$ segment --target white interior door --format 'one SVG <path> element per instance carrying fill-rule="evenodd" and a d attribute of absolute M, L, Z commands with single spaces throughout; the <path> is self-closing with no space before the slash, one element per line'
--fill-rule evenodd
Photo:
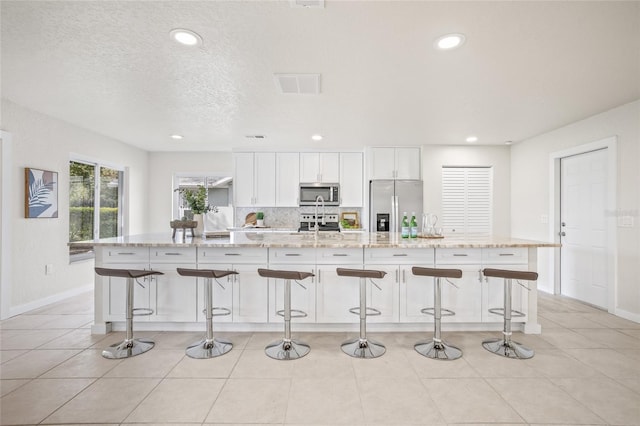
<path fill-rule="evenodd" d="M 607 260 L 607 229 L 605 215 L 607 199 L 607 148 L 568 157 L 561 159 L 561 250 L 561 294 L 607 309 L 608 305 Z"/>

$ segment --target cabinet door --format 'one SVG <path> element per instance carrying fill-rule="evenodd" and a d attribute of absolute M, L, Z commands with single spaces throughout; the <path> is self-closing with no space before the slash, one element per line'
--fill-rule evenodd
<path fill-rule="evenodd" d="M 97 279 L 101 279 L 103 283 L 104 308 L 105 320 L 110 321 L 124 321 L 126 318 L 125 312 L 126 308 L 126 279 L 115 277 L 97 277 Z M 150 308 L 150 279 L 154 276 L 141 278 L 134 280 L 134 295 L 133 308 Z M 118 269 L 132 269 L 145 270 L 149 269 L 149 263 L 111 263 L 107 264 L 103 264 L 104 267 Z M 133 321 L 148 321 L 150 316 L 137 316 Z"/>
<path fill-rule="evenodd" d="M 462 270 L 463 274 L 462 278 L 450 280 L 458 286 L 458 289 L 448 283 L 443 279 L 441 283 L 442 291 L 442 308 L 450 309 L 455 312 L 455 316 L 443 318 L 443 323 L 448 322 L 472 322 L 477 323 L 481 321 L 483 313 L 482 298 L 482 286 L 480 282 L 480 277 L 481 265 L 466 265 L 460 266 L 452 265 L 442 266 L 443 268 L 457 268 Z"/>
<path fill-rule="evenodd" d="M 150 318 L 151 321 L 168 321 L 195 322 L 197 318 L 196 310 L 197 304 L 196 278 L 192 277 L 185 277 L 181 276 L 177 273 L 176 268 L 181 267 L 193 267 L 193 265 L 162 263 L 164 264 L 151 264 L 151 269 L 163 272 L 164 275 L 155 276 L 151 283 L 151 308 L 155 312 Z"/>
<path fill-rule="evenodd" d="M 340 180 L 341 202 L 342 207 L 363 207 L 363 166 L 362 153 L 340 153 Z"/>
<path fill-rule="evenodd" d="M 234 171 L 233 190 L 236 207 L 248 207 L 253 206 L 254 202 L 254 153 L 236 153 L 234 156 Z"/>
<path fill-rule="evenodd" d="M 416 147 L 412 147 L 408 148 L 395 148 L 395 168 L 396 172 L 395 177 L 397 179 L 420 179 L 421 176 L 420 171 L 421 158 L 420 153 L 420 148 Z"/>
<path fill-rule="evenodd" d="M 398 269 L 398 274 L 400 290 L 400 322 L 433 322 L 433 317 L 425 314 L 421 313 L 421 309 L 428 307 L 433 307 L 433 279 L 429 277 L 418 276 L 412 275 L 412 266 L 400 266 Z"/>
<path fill-rule="evenodd" d="M 371 280 L 367 280 L 367 306 L 380 310 L 382 315 L 368 317 L 367 321 L 372 323 L 379 322 L 385 323 L 394 322 L 398 322 L 399 318 L 399 279 L 397 266 L 371 266 L 366 268 L 386 271 L 387 273 L 384 278 L 373 280 L 376 285 L 372 284 Z"/>
<path fill-rule="evenodd" d="M 482 322 L 503 322 L 503 317 L 497 314 L 489 313 L 487 309 L 496 308 L 502 308 L 504 305 L 504 279 L 492 277 L 483 277 L 482 285 L 483 289 L 483 299 Z M 516 280 L 512 280 L 512 309 L 524 313 L 525 317 L 512 317 L 512 322 L 527 322 L 528 300 L 528 293 L 530 292 L 518 284 Z M 524 271 L 528 270 L 528 265 L 502 264 L 483 265 L 483 266 L 498 269 L 502 269 Z M 522 285 L 530 285 L 529 281 L 522 281 Z"/>
<path fill-rule="evenodd" d="M 320 179 L 320 166 L 319 153 L 300 153 L 300 183 L 309 183 L 318 182 Z"/>
<path fill-rule="evenodd" d="M 276 153 L 276 207 L 298 207 L 300 164 L 299 153 Z"/>
<path fill-rule="evenodd" d="M 306 313 L 308 317 L 292 319 L 296 322 L 316 323 L 316 288 L 315 283 L 316 277 L 310 277 L 297 283 L 294 281 L 291 282 L 291 309 L 295 309 L 300 310 Z M 269 279 L 269 322 L 273 322 L 278 323 L 283 321 L 282 317 L 276 314 L 277 311 L 284 309 L 284 295 L 285 281 L 280 279 Z M 293 265 L 277 265 L 277 270 L 284 270 L 303 271 L 315 273 L 315 265 L 309 264 L 297 264 Z"/>
<path fill-rule="evenodd" d="M 372 158 L 372 162 L 371 179 L 395 179 L 395 148 L 372 148 L 371 152 Z"/>
<path fill-rule="evenodd" d="M 340 157 L 339 153 L 319 153 L 319 181 L 326 183 L 338 183 L 340 180 Z"/>
<path fill-rule="evenodd" d="M 256 206 L 263 207 L 271 207 L 275 206 L 276 198 L 276 162 L 275 153 L 255 153 L 254 162 L 254 201 Z"/>
<path fill-rule="evenodd" d="M 262 265 L 234 265 L 233 269 L 240 273 L 237 275 L 233 275 L 233 322 L 258 322 L 262 323 L 267 322 L 268 316 L 268 280 L 259 276 L 257 272 L 257 268 L 267 268 L 266 264 Z"/>
<path fill-rule="evenodd" d="M 317 268 L 316 292 L 317 304 L 317 310 L 316 317 L 318 323 L 356 323 L 359 321 L 358 316 L 350 313 L 348 309 L 359 306 L 359 278 L 349 277 L 339 277 L 336 272 L 336 268 L 341 265 L 324 265 Z"/>

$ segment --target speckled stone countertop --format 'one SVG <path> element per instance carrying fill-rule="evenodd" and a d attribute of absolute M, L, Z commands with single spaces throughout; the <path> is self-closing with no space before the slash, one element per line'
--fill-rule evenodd
<path fill-rule="evenodd" d="M 276 248 L 491 248 L 520 247 L 524 248 L 535 247 L 560 247 L 557 243 L 502 237 L 476 238 L 470 237 L 447 237 L 440 239 L 402 239 L 398 233 L 320 233 L 317 237 L 314 233 L 252 232 L 231 232 L 228 237 L 216 238 L 198 238 L 186 237 L 183 241 L 180 235 L 173 240 L 170 233 L 152 234 L 145 234 L 69 243 L 70 247 L 83 248 L 99 246 L 142 247 L 253 247 Z"/>

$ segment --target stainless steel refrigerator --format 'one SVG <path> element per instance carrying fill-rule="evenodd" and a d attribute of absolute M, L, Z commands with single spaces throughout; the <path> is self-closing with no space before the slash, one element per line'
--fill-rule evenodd
<path fill-rule="evenodd" d="M 415 212 L 417 220 L 419 224 L 423 208 L 423 182 L 419 180 L 372 180 L 370 183 L 370 207 L 369 211 L 370 227 L 371 232 L 400 232 L 403 211 L 407 213 L 409 220 L 412 212 Z"/>

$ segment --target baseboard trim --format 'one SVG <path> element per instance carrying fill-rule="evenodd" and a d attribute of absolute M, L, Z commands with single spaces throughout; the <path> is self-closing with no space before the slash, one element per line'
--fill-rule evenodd
<path fill-rule="evenodd" d="M 615 315 L 619 316 L 619 317 L 638 323 L 640 323 L 640 314 L 630 312 L 617 308 L 615 311 Z"/>
<path fill-rule="evenodd" d="M 95 288 L 93 283 L 88 285 L 76 288 L 40 299 L 22 305 L 11 307 L 9 310 L 9 317 L 11 317 L 25 313 L 35 309 L 37 309 L 52 303 L 58 302 L 83 293 L 91 291 Z"/>

